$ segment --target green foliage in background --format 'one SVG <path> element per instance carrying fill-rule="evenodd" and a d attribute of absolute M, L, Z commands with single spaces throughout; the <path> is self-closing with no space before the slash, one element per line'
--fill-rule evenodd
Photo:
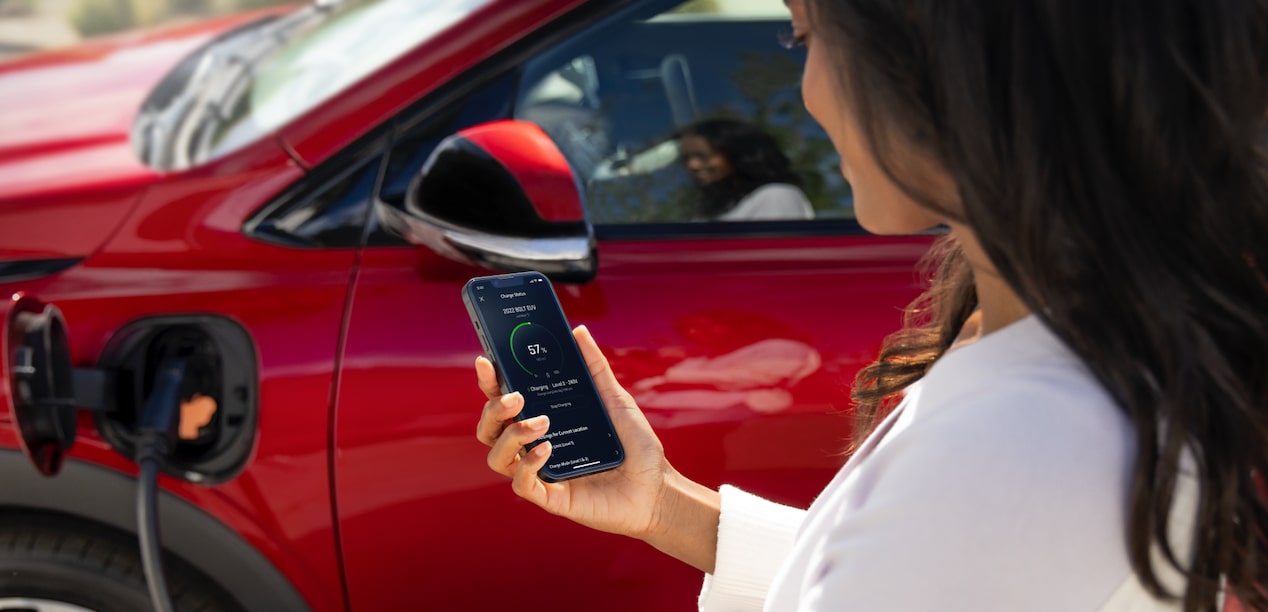
<path fill-rule="evenodd" d="M 280 4 L 294 3 L 294 0 L 236 0 L 234 3 L 238 10 L 244 10 L 261 8 L 279 5 Z"/>
<path fill-rule="evenodd" d="M 170 0 L 169 7 L 172 12 L 179 14 L 205 14 L 210 12 L 213 8 L 210 0 Z"/>
<path fill-rule="evenodd" d="M 730 77 L 741 94 L 746 110 L 724 109 L 722 114 L 753 123 L 774 137 L 803 181 L 802 189 L 819 216 L 832 217 L 853 215 L 852 190 L 839 173 L 839 158 L 830 140 L 806 110 L 800 94 L 800 81 L 803 65 L 790 54 L 765 54 L 753 52 L 742 56 L 740 64 Z"/>
<path fill-rule="evenodd" d="M 701 13 L 718 13 L 720 8 L 717 0 L 690 0 L 682 4 L 669 11 L 670 14 Z"/>
<path fill-rule="evenodd" d="M 69 20 L 83 36 L 90 36 L 118 32 L 140 27 L 149 27 L 172 21 L 179 21 L 291 3 L 296 0 L 77 0 L 70 9 Z"/>
<path fill-rule="evenodd" d="M 132 9 L 132 3 L 127 0 L 80 0 L 71 16 L 71 22 L 83 36 L 90 36 L 126 30 L 134 26 L 136 22 Z"/>

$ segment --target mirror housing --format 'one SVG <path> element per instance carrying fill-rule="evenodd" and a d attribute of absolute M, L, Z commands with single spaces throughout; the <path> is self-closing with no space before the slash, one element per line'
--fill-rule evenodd
<path fill-rule="evenodd" d="M 457 132 L 440 143 L 411 184 L 403 211 L 385 206 L 388 224 L 410 243 L 429 248 L 442 255 L 458 261 L 500 271 L 536 270 L 560 282 L 587 282 L 597 273 L 597 250 L 592 227 L 586 220 L 582 187 L 561 152 L 541 128 L 529 122 L 507 120 L 483 124 Z"/>

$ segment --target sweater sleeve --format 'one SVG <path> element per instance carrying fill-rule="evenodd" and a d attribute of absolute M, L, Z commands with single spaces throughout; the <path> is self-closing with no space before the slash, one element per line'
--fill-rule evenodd
<path fill-rule="evenodd" d="M 702 612 L 727 612 L 761 609 L 770 583 L 792 549 L 796 533 L 805 515 L 805 511 L 766 500 L 725 484 L 720 488 L 721 504 L 715 572 L 706 575 L 697 605 Z"/>

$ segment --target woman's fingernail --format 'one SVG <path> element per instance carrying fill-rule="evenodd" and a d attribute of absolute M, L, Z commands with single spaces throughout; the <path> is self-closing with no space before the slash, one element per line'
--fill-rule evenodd
<path fill-rule="evenodd" d="M 501 399 L 501 402 L 504 407 L 511 408 L 515 407 L 519 403 L 521 396 L 519 392 L 514 392 L 514 393 L 503 395 Z"/>
<path fill-rule="evenodd" d="M 547 429 L 549 424 L 549 420 L 547 416 L 543 415 L 541 415 L 528 419 L 526 422 L 527 427 L 534 431 L 539 431 Z"/>
<path fill-rule="evenodd" d="M 549 441 L 545 441 L 535 447 L 531 452 L 535 458 L 543 458 L 549 455 L 551 451 L 551 445 Z"/>

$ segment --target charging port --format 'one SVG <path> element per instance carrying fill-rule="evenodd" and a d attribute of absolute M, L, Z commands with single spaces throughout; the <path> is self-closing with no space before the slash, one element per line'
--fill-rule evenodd
<path fill-rule="evenodd" d="M 161 469 L 170 475 L 195 482 L 211 484 L 231 479 L 245 467 L 254 443 L 257 419 L 257 370 L 255 349 L 248 334 L 241 326 L 227 319 L 210 316 L 165 316 L 138 320 L 127 325 L 111 339 L 98 361 L 98 367 L 116 372 L 113 411 L 97 414 L 97 427 L 103 437 L 120 453 L 132 458 L 136 451 L 141 410 L 153 391 L 162 365 L 170 359 L 179 357 L 185 360 L 186 366 L 179 394 L 182 401 L 208 404 L 215 408 L 206 424 L 182 438 L 162 464 Z"/>

